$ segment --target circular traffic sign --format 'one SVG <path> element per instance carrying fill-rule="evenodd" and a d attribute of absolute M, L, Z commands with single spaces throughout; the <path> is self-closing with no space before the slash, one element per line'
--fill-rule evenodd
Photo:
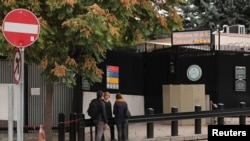
<path fill-rule="evenodd" d="M 13 67 L 13 71 L 14 83 L 17 84 L 19 83 L 21 74 L 21 67 L 22 67 L 21 63 L 22 59 L 21 61 L 21 56 L 20 49 L 18 48 L 16 48 L 14 54 Z"/>
<path fill-rule="evenodd" d="M 31 11 L 24 9 L 16 9 L 14 10 L 13 10 L 6 15 L 3 21 L 2 28 L 3 34 L 6 40 L 12 45 L 18 47 L 25 47 L 29 46 L 34 43 L 37 39 L 39 35 L 40 31 L 40 24 L 37 18 Z"/>

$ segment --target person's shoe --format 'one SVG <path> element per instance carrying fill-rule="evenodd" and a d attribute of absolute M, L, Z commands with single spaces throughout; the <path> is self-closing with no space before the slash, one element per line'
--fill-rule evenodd
<path fill-rule="evenodd" d="M 115 139 L 111 139 L 111 141 L 118 141 Z"/>

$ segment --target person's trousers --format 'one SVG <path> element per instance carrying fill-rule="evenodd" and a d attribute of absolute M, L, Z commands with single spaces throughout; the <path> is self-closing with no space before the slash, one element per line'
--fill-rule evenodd
<path fill-rule="evenodd" d="M 100 121 L 96 123 L 96 136 L 95 141 L 102 141 L 102 139 L 104 132 L 104 122 L 102 121 Z"/>
<path fill-rule="evenodd" d="M 115 136 L 114 125 L 113 124 L 109 124 L 110 134 L 110 139 L 111 141 L 115 140 Z M 103 134 L 102 140 L 104 141 L 105 139 L 105 138 Z"/>
<path fill-rule="evenodd" d="M 117 122 L 116 125 L 117 127 L 118 141 L 126 141 L 127 139 L 127 127 L 128 129 L 127 122 L 125 121 L 123 122 Z"/>
<path fill-rule="evenodd" d="M 110 133 L 111 141 L 114 140 L 115 140 L 115 136 L 114 125 L 112 124 L 109 125 L 110 131 Z"/>

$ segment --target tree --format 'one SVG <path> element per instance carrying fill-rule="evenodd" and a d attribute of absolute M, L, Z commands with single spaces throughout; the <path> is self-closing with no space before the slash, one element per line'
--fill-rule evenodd
<path fill-rule="evenodd" d="M 52 136 L 51 127 L 52 123 L 52 109 L 53 85 L 59 82 L 63 82 L 67 87 L 73 87 L 76 83 L 76 76 L 81 76 L 88 80 L 90 84 L 101 82 L 103 71 L 97 66 L 106 58 L 106 52 L 116 47 L 134 46 L 138 42 L 143 41 L 152 37 L 152 35 L 158 35 L 159 33 L 170 34 L 172 30 L 182 28 L 182 20 L 177 13 L 174 7 L 178 5 L 179 0 L 171 0 L 160 3 L 156 3 L 160 8 L 168 11 L 168 15 L 161 15 L 153 6 L 152 2 L 149 0 L 100 0 L 63 0 L 59 1 L 51 0 L 25 0 L 21 1 L 11 0 L 1 0 L 0 5 L 1 10 L 0 17 L 2 22 L 6 14 L 12 10 L 20 7 L 25 8 L 33 12 L 39 18 L 41 29 L 38 40 L 32 45 L 25 49 L 25 64 L 34 63 L 40 66 L 43 70 L 42 74 L 46 80 L 46 99 L 44 119 L 45 124 L 46 140 L 51 140 Z M 0 55 L 7 56 L 8 60 L 12 59 L 12 53 L 15 47 L 8 44 L 2 35 L 0 35 Z"/>
<path fill-rule="evenodd" d="M 213 28 L 216 29 L 216 25 L 221 25 L 219 26 L 226 25 L 230 26 L 232 25 L 241 24 L 246 26 L 246 32 L 249 33 L 250 29 L 250 27 L 248 26 L 250 22 L 249 17 L 250 2 L 245 0 L 229 0 L 225 1 L 221 0 L 190 0 L 189 3 L 183 3 L 181 7 L 183 9 L 184 13 L 183 18 L 184 16 L 184 28 L 189 29 Z"/>

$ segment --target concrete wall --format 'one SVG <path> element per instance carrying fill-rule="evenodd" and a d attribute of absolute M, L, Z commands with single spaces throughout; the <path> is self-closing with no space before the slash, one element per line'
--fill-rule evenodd
<path fill-rule="evenodd" d="M 200 105 L 202 109 L 202 110 L 206 110 L 206 102 L 205 89 L 205 85 L 203 84 L 190 85 L 192 84 L 188 85 L 164 85 L 162 86 L 163 90 L 163 95 L 162 93 L 163 99 L 163 113 L 171 113 L 171 109 L 172 107 L 176 107 L 178 108 L 178 112 L 193 112 L 195 109 L 195 105 Z M 194 120 L 190 120 L 181 120 L 178 122 L 180 126 L 181 125 L 194 125 Z M 205 123 L 205 120 L 202 120 L 203 123 Z"/>
<path fill-rule="evenodd" d="M 0 114 L 0 120 L 7 120 L 11 118 L 14 120 L 17 120 L 17 115 L 19 114 L 20 110 L 20 93 L 20 89 L 19 85 L 9 84 L 0 84 L 0 91 L 1 89 L 0 98 Z"/>

